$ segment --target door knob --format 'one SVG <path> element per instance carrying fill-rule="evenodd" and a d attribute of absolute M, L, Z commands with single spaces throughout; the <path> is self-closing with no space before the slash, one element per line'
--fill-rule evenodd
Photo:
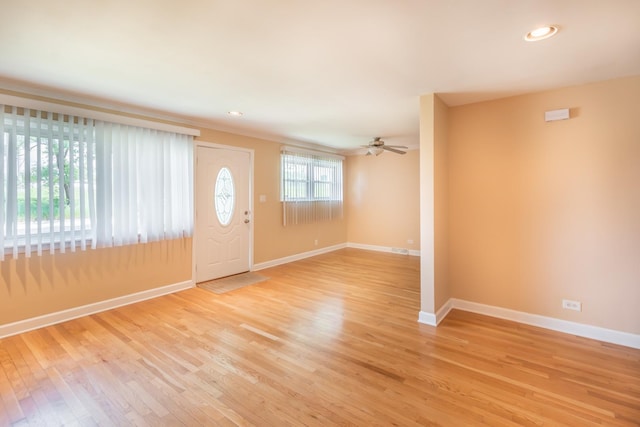
<path fill-rule="evenodd" d="M 251 221 L 249 219 L 245 219 L 244 222 L 246 224 L 247 224 Z"/>

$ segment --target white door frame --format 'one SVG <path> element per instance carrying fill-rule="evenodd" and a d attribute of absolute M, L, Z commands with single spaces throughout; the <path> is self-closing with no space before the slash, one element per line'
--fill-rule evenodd
<path fill-rule="evenodd" d="M 249 153 L 250 157 L 249 176 L 249 206 L 251 222 L 249 224 L 249 271 L 253 271 L 254 266 L 253 261 L 254 233 L 254 224 L 255 216 L 253 204 L 254 199 L 253 195 L 254 191 L 253 187 L 254 163 L 254 150 L 245 148 L 220 144 L 202 140 L 194 141 L 193 150 L 193 157 L 194 161 L 193 168 L 193 190 L 194 194 L 193 201 L 193 222 L 192 257 L 192 283 L 196 285 L 196 255 L 197 241 L 198 237 L 196 231 L 196 219 L 197 195 L 196 191 L 197 185 L 196 181 L 197 163 L 197 147 L 213 148 L 237 151 Z"/>

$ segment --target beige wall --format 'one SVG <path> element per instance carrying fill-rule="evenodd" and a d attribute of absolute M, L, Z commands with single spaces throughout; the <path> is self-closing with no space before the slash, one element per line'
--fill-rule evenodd
<path fill-rule="evenodd" d="M 434 131 L 433 154 L 434 218 L 434 308 L 436 313 L 452 296 L 449 280 L 448 261 L 448 218 L 449 214 L 448 201 L 448 108 L 438 96 L 434 96 Z"/>
<path fill-rule="evenodd" d="M 420 250 L 419 209 L 419 150 L 410 150 L 404 156 L 389 152 L 378 156 L 355 155 L 347 157 L 347 189 L 345 196 L 347 211 L 347 240 L 351 243 L 416 250 Z M 413 244 L 407 241 L 413 239 Z"/>
<path fill-rule="evenodd" d="M 77 307 L 155 288 L 191 280 L 191 239 L 180 239 L 147 244 L 84 251 L 50 254 L 46 252 L 40 257 L 35 255 L 28 259 L 21 255 L 15 260 L 8 256 L 0 264 L 0 325 Z"/>
<path fill-rule="evenodd" d="M 640 330 L 640 130 L 640 76 L 451 108 L 449 112 L 449 276 L 453 296 L 471 301 L 638 334 Z M 571 120 L 544 123 L 544 111 L 570 107 Z M 583 312 L 563 310 L 560 303 L 563 298 L 582 301 Z"/>
<path fill-rule="evenodd" d="M 254 263 L 260 263 L 347 242 L 347 224 L 346 217 L 340 220 L 303 225 L 291 225 L 286 227 L 282 226 L 282 206 L 279 198 L 280 190 L 280 149 L 282 144 L 265 140 L 205 129 L 202 129 L 198 141 L 248 148 L 254 150 Z M 266 195 L 266 202 L 259 202 L 259 195 Z M 314 245 L 316 239 L 319 245 Z"/>

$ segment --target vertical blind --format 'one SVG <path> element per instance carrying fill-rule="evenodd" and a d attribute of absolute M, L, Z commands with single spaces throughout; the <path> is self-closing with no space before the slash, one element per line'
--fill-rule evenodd
<path fill-rule="evenodd" d="M 45 248 L 50 252 L 127 245 L 191 235 L 193 230 L 192 199 L 192 136 L 31 109 L 0 105 L 0 151 L 4 155 L 0 164 L 0 198 L 2 202 L 0 213 L 0 261 L 8 249 L 15 259 L 22 250 L 28 258 L 33 251 L 40 256 Z"/>
<path fill-rule="evenodd" d="M 335 155 L 311 152 L 291 147 L 284 147 L 281 151 L 281 199 L 283 206 L 283 225 L 302 224 L 343 218 L 343 157 Z"/>

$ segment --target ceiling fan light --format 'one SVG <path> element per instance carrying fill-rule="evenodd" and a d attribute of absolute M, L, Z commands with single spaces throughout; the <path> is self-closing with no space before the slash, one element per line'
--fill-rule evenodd
<path fill-rule="evenodd" d="M 385 150 L 380 146 L 371 145 L 367 147 L 367 150 L 366 155 L 369 156 L 369 155 L 373 155 L 378 156 Z"/>

